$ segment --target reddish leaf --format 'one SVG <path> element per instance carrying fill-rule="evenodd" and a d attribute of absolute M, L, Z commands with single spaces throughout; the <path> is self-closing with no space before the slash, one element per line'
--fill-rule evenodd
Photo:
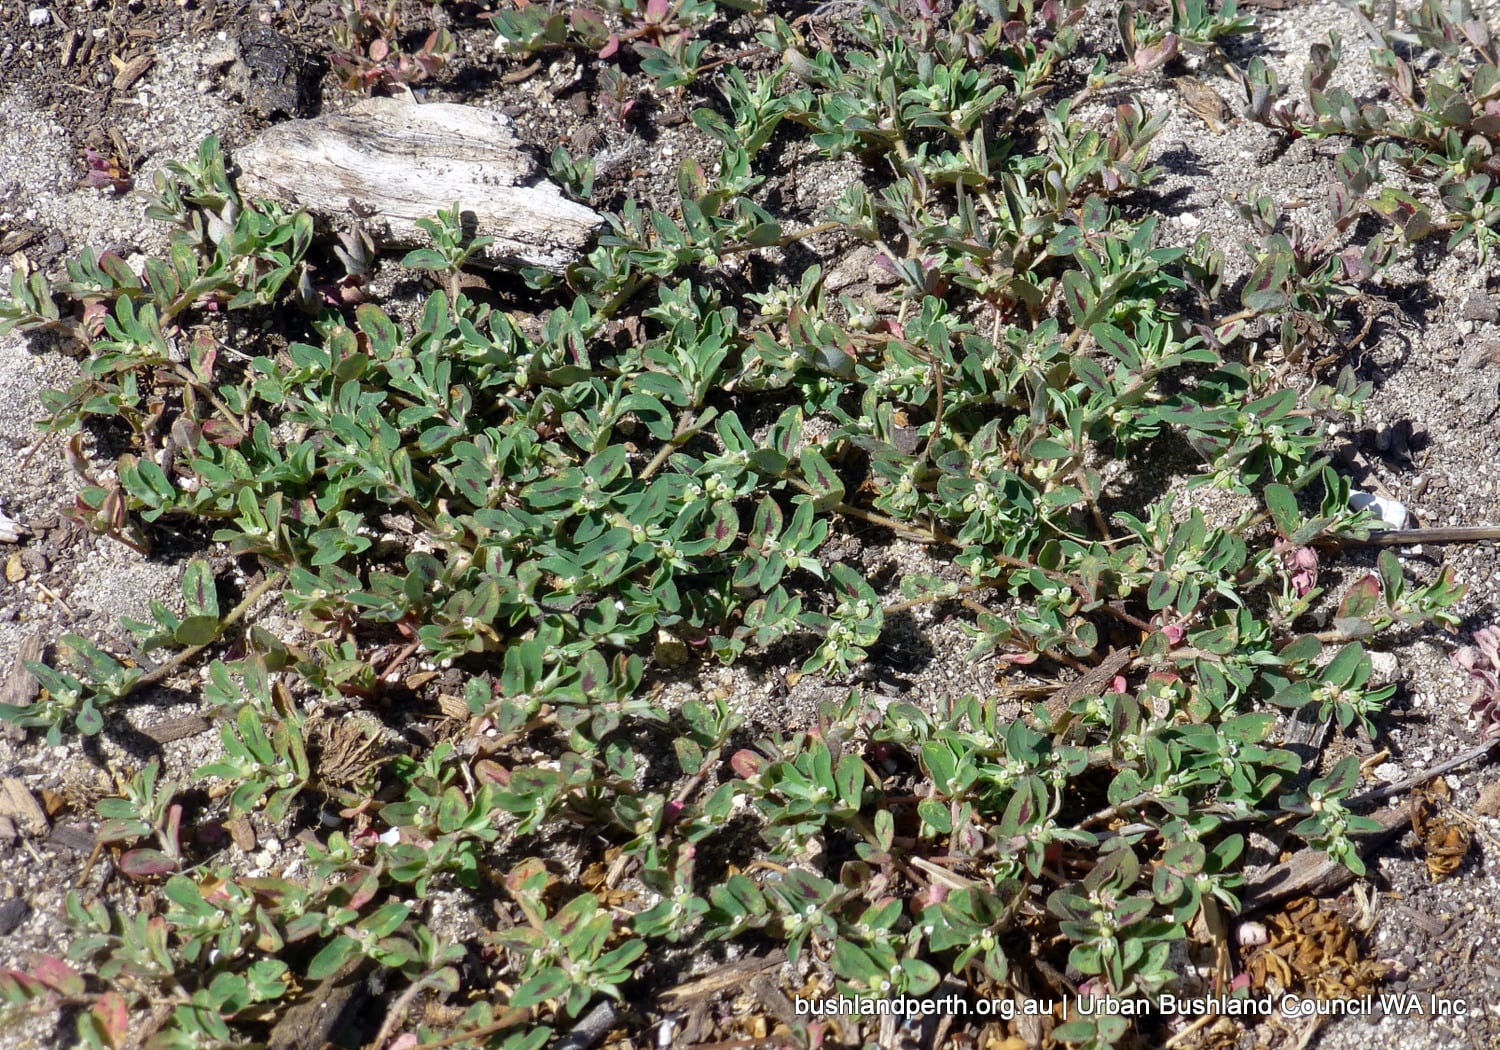
<path fill-rule="evenodd" d="M 508 786 L 510 781 L 510 775 L 509 771 L 490 759 L 481 759 L 475 764 L 474 773 L 481 780 L 504 787 Z"/>
<path fill-rule="evenodd" d="M 61 994 L 71 996 L 83 995 L 85 988 L 83 977 L 61 958 L 49 955 L 37 955 L 31 959 L 31 975 L 47 987 Z"/>
<path fill-rule="evenodd" d="M 1341 619 L 1362 619 L 1378 607 L 1381 591 L 1379 581 L 1376 574 L 1368 574 L 1353 585 L 1343 600 L 1336 616 Z"/>
<path fill-rule="evenodd" d="M 126 1041 L 129 1024 L 129 1017 L 127 1005 L 123 996 L 116 992 L 110 992 L 100 997 L 90 1012 L 90 1017 L 97 1031 L 111 1047 L 121 1047 Z"/>
<path fill-rule="evenodd" d="M 764 759 L 756 752 L 749 750 L 740 750 L 731 757 L 730 764 L 735 773 L 743 778 L 748 779 L 758 775 L 764 763 Z"/>
<path fill-rule="evenodd" d="M 371 872 L 366 874 L 365 878 L 353 889 L 347 907 L 358 910 L 374 898 L 379 889 L 379 879 Z"/>
<path fill-rule="evenodd" d="M 42 983 L 29 975 L 17 970 L 0 969 L 0 1001 L 11 1003 L 28 1001 L 44 994 L 46 990 Z"/>
<path fill-rule="evenodd" d="M 243 432 L 226 421 L 219 419 L 209 419 L 203 424 L 202 431 L 203 436 L 212 443 L 224 447 L 233 447 L 240 443 L 244 436 Z"/>
<path fill-rule="evenodd" d="M 619 51 L 620 41 L 617 34 L 611 33 L 607 41 L 597 54 L 600 59 L 608 59 Z"/>
<path fill-rule="evenodd" d="M 120 857 L 117 866 L 122 873 L 135 880 L 146 880 L 176 871 L 177 865 L 160 850 L 145 848 L 128 851 Z"/>

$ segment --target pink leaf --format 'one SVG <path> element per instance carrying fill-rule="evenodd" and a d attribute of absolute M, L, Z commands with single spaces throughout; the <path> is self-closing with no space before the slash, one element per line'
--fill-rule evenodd
<path fill-rule="evenodd" d="M 129 1024 L 129 1016 L 126 1001 L 120 993 L 110 992 L 100 997 L 91 1010 L 91 1015 L 100 1032 L 111 1047 L 120 1047 L 126 1042 Z"/>
<path fill-rule="evenodd" d="M 597 54 L 600 59 L 607 59 L 613 56 L 619 50 L 620 42 L 618 35 L 612 32 L 607 41 Z"/>
<path fill-rule="evenodd" d="M 120 857 L 118 864 L 119 870 L 129 877 L 138 880 L 148 879 L 176 871 L 177 865 L 160 850 L 145 848 L 129 851 Z"/>
<path fill-rule="evenodd" d="M 742 778 L 749 779 L 759 774 L 763 764 L 763 758 L 754 751 L 746 750 L 740 750 L 733 755 L 730 760 L 731 768 Z"/>
<path fill-rule="evenodd" d="M 61 958 L 49 955 L 37 955 L 31 959 L 31 975 L 45 986 L 63 995 L 76 996 L 84 993 L 85 985 L 82 976 Z"/>

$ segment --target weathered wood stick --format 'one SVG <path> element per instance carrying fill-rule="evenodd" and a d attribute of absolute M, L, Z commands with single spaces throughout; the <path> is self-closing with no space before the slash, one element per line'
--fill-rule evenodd
<path fill-rule="evenodd" d="M 305 207 L 317 217 L 334 220 L 357 214 L 378 244 L 399 248 L 428 247 L 431 238 L 416 223 L 458 202 L 468 236 L 492 236 L 496 241 L 476 255 L 475 262 L 494 267 L 534 266 L 558 272 L 579 258 L 604 220 L 591 209 L 567 199 L 544 177 L 502 114 L 469 106 L 445 103 L 420 104 L 389 98 L 369 98 L 345 112 L 277 124 L 234 152 L 241 192 L 250 198 L 267 197 Z"/>
<path fill-rule="evenodd" d="M 1442 528 L 1416 528 L 1373 532 L 1365 539 L 1344 539 L 1340 541 L 1342 546 L 1402 546 L 1429 543 L 1439 544 L 1450 543 L 1471 543 L 1492 540 L 1500 540 L 1500 526 L 1463 526 Z"/>

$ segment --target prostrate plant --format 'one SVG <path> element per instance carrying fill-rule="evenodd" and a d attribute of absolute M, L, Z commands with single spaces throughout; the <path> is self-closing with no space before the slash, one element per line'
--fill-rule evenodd
<path fill-rule="evenodd" d="M 1189 981 L 1171 946 L 1236 906 L 1246 827 L 1301 815 L 1295 833 L 1357 868 L 1351 767 L 1307 771 L 1278 741 L 1278 709 L 1374 730 L 1389 687 L 1373 688 L 1366 643 L 1391 624 L 1451 619 L 1452 574 L 1415 585 L 1392 557 L 1340 598 L 1333 632 L 1312 633 L 1318 559 L 1370 524 L 1347 510 L 1350 485 L 1320 458 L 1324 420 L 1355 411 L 1370 391 L 1348 373 L 1301 396 L 1248 351 L 1237 327 L 1206 343 L 1186 312 L 1220 320 L 1220 260 L 1207 244 L 1169 245 L 1131 198 L 1152 181 L 1147 152 L 1160 120 L 1125 102 L 1102 130 L 1081 125 L 1068 98 L 1040 107 L 1078 41 L 1082 4 L 965 0 L 941 19 L 930 3 L 875 0 L 862 6 L 840 50 L 773 16 L 758 41 L 779 63 L 717 73 L 714 94 L 653 69 L 659 87 L 704 92 L 691 124 L 718 156 L 687 150 L 671 211 L 625 202 L 594 249 L 563 276 L 528 273 L 539 308 L 530 318 L 467 297 L 456 278 L 472 250 L 452 207 L 427 224 L 434 244 L 405 258 L 443 282 L 401 322 L 377 304 L 332 297 L 311 325 L 275 292 L 302 265 L 307 219 L 236 199 L 214 144 L 160 182 L 154 211 L 180 227 L 171 259 L 133 270 L 85 255 L 54 290 L 38 273 L 17 280 L 9 326 L 68 329 L 89 344 L 85 378 L 48 402 L 57 430 L 118 420 L 133 448 L 79 510 L 95 527 L 144 548 L 166 523 L 206 523 L 232 558 L 286 579 L 282 597 L 313 637 L 297 646 L 252 629 L 234 660 L 213 662 L 204 698 L 220 712 L 223 756 L 195 771 L 228 812 L 294 822 L 301 874 L 250 880 L 182 846 L 167 784 L 144 775 L 108 806 L 116 843 L 155 837 L 120 863 L 146 880 L 170 874 L 155 910 L 137 920 L 79 902 L 88 982 L 60 959 L 0 982 L 11 1000 L 97 993 L 92 1018 L 169 1001 L 154 1046 L 238 1039 L 294 988 L 359 963 L 440 995 L 482 981 L 482 1002 L 422 1040 L 487 1037 L 510 1049 L 539 1046 L 601 996 L 647 1004 L 663 958 L 706 939 L 782 944 L 828 989 L 923 996 L 948 972 L 987 998 L 1073 983 L 1122 996 Z M 1004 695 L 878 705 L 856 690 L 810 726 L 729 753 L 744 714 L 714 695 L 667 712 L 652 688 L 704 660 L 767 656 L 838 677 L 865 659 L 891 621 L 928 605 L 952 614 L 981 655 L 1041 672 L 1068 664 L 1089 677 L 1030 709 Z M 1277 232 L 1280 218 L 1256 205 L 1266 249 L 1243 305 L 1254 313 L 1327 321 L 1344 287 L 1319 247 Z M 357 764 L 364 790 L 349 791 L 310 729 L 313 702 L 414 722 L 444 712 L 443 743 Z M 100 698 L 128 693 L 132 669 L 89 642 L 87 680 L 44 668 L 47 700 L 0 715 L 50 731 L 101 729 Z M 898 290 L 889 300 L 829 296 L 822 273 L 736 263 L 821 236 L 870 244 Z M 783 149 L 868 165 L 819 215 L 776 214 L 767 179 Z M 926 544 L 943 571 L 902 577 L 898 595 L 826 546 L 852 526 Z M 503 895 L 510 921 L 459 945 L 434 932 L 429 902 L 437 889 Z M 148 645 L 195 645 L 220 635 L 201 569 L 190 571 L 187 614 L 129 626 Z M 619 5 L 661 49 L 715 5 Z M 269 303 L 294 335 L 228 347 L 220 318 Z M 576 32 L 534 3 L 507 14 L 506 31 L 550 47 Z M 1056 1039 L 1109 1046 L 1127 1022 L 1072 1017 Z M 461 698 L 400 671 L 415 656 L 464 672 Z M 1236 493 L 1246 510 L 1215 525 L 1189 500 L 1205 486 Z M 1143 505 L 1128 495 L 1148 459 L 1163 495 Z M 582 870 L 542 859 L 565 828 Z M 586 194 L 588 165 L 563 154 L 553 164 Z"/>
<path fill-rule="evenodd" d="M 401 19 L 396 1 L 388 2 L 383 10 L 378 10 L 364 0 L 341 0 L 345 20 L 332 31 L 329 61 L 345 90 L 367 92 L 381 86 L 410 85 L 432 77 L 444 67 L 456 50 L 455 42 L 446 28 L 432 29 L 417 52 L 406 52 L 401 45 Z"/>
<path fill-rule="evenodd" d="M 1342 56 L 1344 40 L 1332 33 L 1328 43 L 1315 45 L 1302 79 L 1306 99 L 1292 102 L 1274 70 L 1259 58 L 1252 59 L 1240 79 L 1247 98 L 1247 116 L 1295 135 L 1354 139 L 1336 162 L 1328 209 L 1335 230 L 1346 230 L 1366 208 L 1390 224 L 1388 242 L 1411 244 L 1439 232 L 1448 232 L 1447 252 L 1472 239 L 1482 266 L 1495 246 L 1500 200 L 1492 137 L 1500 127 L 1500 61 L 1490 29 L 1467 0 L 1425 0 L 1404 13 L 1402 30 L 1362 9 L 1365 33 L 1378 44 L 1369 51 L 1372 64 L 1385 81 L 1391 106 L 1356 99 L 1331 83 Z M 1353 252 L 1346 271 L 1362 281 L 1371 272 Z"/>

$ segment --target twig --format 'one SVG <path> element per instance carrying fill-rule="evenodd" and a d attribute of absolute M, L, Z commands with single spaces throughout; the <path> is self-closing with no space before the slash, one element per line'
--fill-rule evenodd
<path fill-rule="evenodd" d="M 135 682 L 126 693 L 160 682 L 181 666 L 196 656 L 213 643 L 210 642 L 190 647 L 167 661 Z M 284 578 L 284 573 L 278 572 L 266 578 L 223 618 L 220 625 L 221 631 L 239 620 L 272 588 L 280 585 Z"/>
<path fill-rule="evenodd" d="M 1379 801 L 1395 796 L 1463 766 L 1476 759 L 1486 756 L 1500 744 L 1500 739 L 1492 739 L 1438 765 L 1398 781 L 1348 799 L 1346 804 L 1350 806 Z"/>
<path fill-rule="evenodd" d="M 67 604 L 63 598 L 40 581 L 36 581 L 36 585 L 39 591 L 60 607 L 67 616 L 70 622 L 76 619 L 76 615 Z"/>
<path fill-rule="evenodd" d="M 1132 662 L 1133 654 L 1127 649 L 1109 651 L 1098 665 L 1086 671 L 1083 676 L 1064 685 L 1043 703 L 1052 723 L 1054 733 L 1062 731 L 1071 719 L 1069 709 L 1074 702 L 1085 697 L 1102 694 L 1107 684 Z M 1112 812 L 1102 811 L 1090 818 L 1083 826 L 1088 826 L 1092 822 L 1102 822 L 1113 816 Z M 1122 807 L 1110 807 L 1115 812 Z"/>
<path fill-rule="evenodd" d="M 657 452 L 652 459 L 643 469 L 637 480 L 646 481 L 660 469 L 674 450 L 678 448 L 695 427 L 700 416 L 695 412 L 680 417 L 674 434 Z"/>
<path fill-rule="evenodd" d="M 495 1021 L 483 1026 L 416 1046 L 411 1050 L 436 1050 L 473 1040 L 477 1041 L 518 1024 L 530 1014 L 530 1008 L 510 1008 Z"/>
<path fill-rule="evenodd" d="M 379 1031 L 371 1045 L 374 1050 L 382 1050 L 422 989 L 423 985 L 418 982 L 408 986 L 388 1009 Z"/>
<path fill-rule="evenodd" d="M 1206 1026 L 1218 1020 L 1218 1016 L 1215 1012 L 1211 1011 L 1200 1016 L 1190 1024 L 1167 1040 L 1162 1046 L 1168 1050 L 1177 1046 Z"/>
<path fill-rule="evenodd" d="M 563 1040 L 558 1043 L 556 1050 L 592 1050 L 617 1023 L 619 1019 L 619 1013 L 615 1003 L 606 999 L 599 1003 L 580 1020 Z"/>
<path fill-rule="evenodd" d="M 1376 531 L 1363 538 L 1343 538 L 1339 540 L 1340 546 L 1378 546 L 1383 547 L 1413 545 L 1428 543 L 1440 544 L 1451 543 L 1473 543 L 1500 539 L 1500 526 L 1463 526 L 1442 528 L 1419 528 Z"/>
<path fill-rule="evenodd" d="M 420 645 L 420 640 L 413 640 L 401 649 L 388 664 L 378 677 L 383 681 L 395 681 L 394 674 L 403 663 L 416 652 Z"/>

